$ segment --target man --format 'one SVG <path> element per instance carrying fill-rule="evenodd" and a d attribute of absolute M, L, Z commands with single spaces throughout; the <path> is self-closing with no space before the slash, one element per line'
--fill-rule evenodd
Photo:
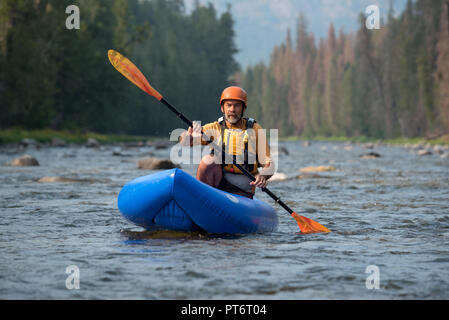
<path fill-rule="evenodd" d="M 221 153 L 214 150 L 210 154 L 203 157 L 198 167 L 197 174 L 197 179 L 216 188 L 232 193 L 242 195 L 253 199 L 256 187 L 263 188 L 267 186 L 267 181 L 274 172 L 274 166 L 270 157 L 269 147 L 264 133 L 260 132 L 262 128 L 254 119 L 242 118 L 247 106 L 247 94 L 242 88 L 233 86 L 225 89 L 221 96 L 220 103 L 223 117 L 212 123 L 206 124 L 202 128 L 196 123 L 181 136 L 181 144 L 193 146 L 201 140 L 201 144 L 206 145 L 210 143 L 201 136 L 201 130 L 213 141 L 221 148 Z M 239 164 L 255 176 L 256 180 L 253 182 L 236 167 L 235 163 Z M 262 173 L 258 172 L 258 167 L 262 167 Z"/>

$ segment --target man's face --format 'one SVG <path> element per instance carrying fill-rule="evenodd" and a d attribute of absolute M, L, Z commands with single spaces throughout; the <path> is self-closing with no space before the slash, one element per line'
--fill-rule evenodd
<path fill-rule="evenodd" d="M 242 118 L 243 104 L 241 101 L 237 100 L 225 100 L 221 108 L 221 110 L 224 114 L 227 121 L 232 124 L 236 124 Z"/>

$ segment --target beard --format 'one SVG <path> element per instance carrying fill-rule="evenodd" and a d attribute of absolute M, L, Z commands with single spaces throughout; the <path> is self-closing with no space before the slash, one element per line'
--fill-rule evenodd
<path fill-rule="evenodd" d="M 238 123 L 242 117 L 243 112 L 242 114 L 238 115 L 239 114 L 224 114 L 225 118 L 229 123 L 234 124 Z"/>

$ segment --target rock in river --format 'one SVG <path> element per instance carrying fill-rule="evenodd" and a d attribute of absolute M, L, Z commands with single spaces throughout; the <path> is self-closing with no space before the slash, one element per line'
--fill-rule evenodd
<path fill-rule="evenodd" d="M 427 149 L 425 149 L 417 151 L 417 155 L 421 156 L 432 155 L 432 152 L 431 151 Z"/>
<path fill-rule="evenodd" d="M 175 164 L 170 160 L 168 159 L 161 159 L 153 157 L 148 157 L 150 158 L 145 158 L 138 161 L 138 168 L 140 169 L 153 170 L 158 170 L 162 169 L 163 170 L 175 168 L 179 168 L 181 167 Z"/>
<path fill-rule="evenodd" d="M 20 141 L 20 145 L 24 147 L 33 146 L 37 147 L 38 145 L 39 147 L 39 143 L 35 140 L 30 138 L 25 138 Z"/>
<path fill-rule="evenodd" d="M 285 181 L 289 179 L 289 178 L 285 173 L 277 172 L 269 179 L 270 182 L 281 181 Z"/>
<path fill-rule="evenodd" d="M 92 180 L 84 179 L 62 178 L 64 177 L 44 177 L 40 179 L 39 178 L 38 182 L 43 183 L 61 183 L 80 182 L 92 182 Z"/>
<path fill-rule="evenodd" d="M 66 147 L 67 145 L 66 141 L 62 139 L 58 138 L 53 138 L 51 141 L 51 146 L 54 147 Z"/>
<path fill-rule="evenodd" d="M 307 167 L 300 169 L 300 172 L 306 173 L 309 172 L 318 172 L 335 171 L 336 169 L 336 168 L 332 166 L 319 166 L 317 167 Z"/>
<path fill-rule="evenodd" d="M 360 155 L 360 158 L 365 159 L 373 159 L 381 157 L 381 155 L 375 152 L 371 152 L 369 153 Z"/>
<path fill-rule="evenodd" d="M 23 157 L 17 158 L 10 162 L 10 165 L 13 166 L 39 166 L 39 164 L 37 160 L 29 155 L 24 155 Z"/>
<path fill-rule="evenodd" d="M 99 147 L 100 145 L 100 143 L 94 138 L 88 138 L 86 143 L 86 147 L 93 148 Z"/>

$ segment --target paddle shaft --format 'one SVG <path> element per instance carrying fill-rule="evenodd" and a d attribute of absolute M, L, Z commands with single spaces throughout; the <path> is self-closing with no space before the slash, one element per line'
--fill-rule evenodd
<path fill-rule="evenodd" d="M 163 98 L 159 101 L 166 106 L 174 113 L 184 122 L 190 127 L 193 127 L 193 122 L 187 118 L 178 110 L 173 106 L 166 100 Z M 273 200 L 280 205 L 287 211 L 291 214 L 295 212 L 285 204 L 280 198 L 275 195 L 267 188 L 262 188 L 262 191 L 268 194 Z M 252 181 L 255 181 L 256 179 L 249 171 L 239 164 L 235 163 L 234 165 L 244 174 Z M 213 146 L 216 151 L 222 152 L 220 148 L 201 130 L 201 134 L 204 136 L 205 140 L 209 141 Z"/>

